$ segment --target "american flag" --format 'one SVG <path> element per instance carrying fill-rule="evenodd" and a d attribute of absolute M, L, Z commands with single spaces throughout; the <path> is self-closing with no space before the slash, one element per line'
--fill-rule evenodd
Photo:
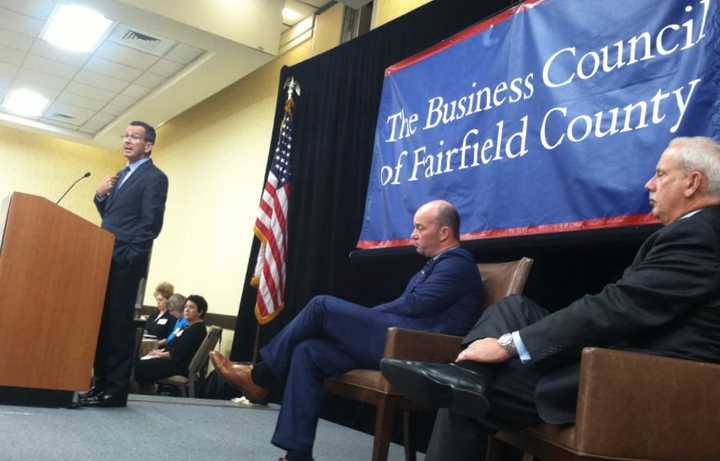
<path fill-rule="evenodd" d="M 279 135 L 270 169 L 263 191 L 255 224 L 255 234 L 262 241 L 256 262 L 252 284 L 258 288 L 255 310 L 255 314 L 259 324 L 266 324 L 276 317 L 284 306 L 287 247 L 287 226 L 286 222 L 291 180 L 290 161 L 292 146 L 292 111 L 293 107 L 292 92 L 297 90 L 295 81 L 291 80 Z"/>

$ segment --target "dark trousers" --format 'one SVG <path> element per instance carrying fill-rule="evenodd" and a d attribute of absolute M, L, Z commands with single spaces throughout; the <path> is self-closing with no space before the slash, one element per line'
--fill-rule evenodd
<path fill-rule="evenodd" d="M 120 261 L 113 258 L 111 265 L 94 364 L 94 380 L 95 386 L 109 394 L 123 398 L 127 397 L 130 376 L 133 364 L 134 342 L 135 334 L 133 321 L 134 307 L 140 280 L 144 276 L 147 264 L 147 258 L 138 258 L 131 262 Z"/>
<path fill-rule="evenodd" d="M 383 352 L 388 327 L 393 326 L 387 316 L 362 306 L 329 296 L 316 296 L 300 312 L 260 353 L 265 364 L 269 366 L 276 378 L 286 382 L 281 408 L 272 440 L 273 444 L 285 449 L 310 452 L 313 446 L 321 406 L 325 395 L 321 384 L 326 376 L 337 375 L 354 368 L 378 368 Z"/>
<path fill-rule="evenodd" d="M 490 408 L 486 415 L 473 418 L 455 414 L 446 409 L 441 409 L 437 415 L 426 457 L 426 461 L 449 460 L 458 461 L 483 459 L 487 446 L 487 436 L 499 430 L 515 430 L 541 423 L 535 403 L 535 387 L 542 374 L 533 365 L 523 365 L 517 358 L 503 364 L 483 364 L 467 361 L 461 362 L 462 366 L 477 372 L 485 378 Z M 497 338 L 502 334 L 520 329 L 541 319 L 550 312 L 528 299 L 520 296 L 515 296 L 505 299 L 487 309 L 465 339 L 465 346 L 477 338 L 492 337 Z"/>
<path fill-rule="evenodd" d="M 135 365 L 134 374 L 135 381 L 141 384 L 151 384 L 158 380 L 176 375 L 182 375 L 187 376 L 187 372 L 179 369 L 171 359 L 157 358 L 153 359 L 141 360 L 136 361 Z"/>

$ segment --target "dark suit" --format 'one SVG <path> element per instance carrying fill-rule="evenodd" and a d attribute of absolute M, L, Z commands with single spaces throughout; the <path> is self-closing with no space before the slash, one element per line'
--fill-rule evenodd
<path fill-rule="evenodd" d="M 483 295 L 481 278 L 472 257 L 467 251 L 458 248 L 450 250 L 429 261 L 423 269 L 411 279 L 402 295 L 396 300 L 369 309 L 331 296 L 316 296 L 301 311 L 260 353 L 276 378 L 286 380 L 284 397 L 272 443 L 288 450 L 310 451 L 312 447 L 323 396 L 322 383 L 324 377 L 337 375 L 354 368 L 377 369 L 383 352 L 388 327 L 394 326 L 453 334 L 465 334 L 479 315 Z"/>
<path fill-rule="evenodd" d="M 585 296 L 553 314 L 523 297 L 508 298 L 489 308 L 464 340 L 466 344 L 483 337 L 497 337 L 503 333 L 517 330 L 531 357 L 531 364 L 521 365 L 517 359 L 500 366 L 463 362 L 465 366 L 490 377 L 491 412 L 478 423 L 444 411 L 439 414 L 427 459 L 438 459 L 448 455 L 447 448 L 454 447 L 448 459 L 473 459 L 468 453 L 483 449 L 477 442 L 485 439 L 476 432 L 500 429 L 514 430 L 543 421 L 557 424 L 574 422 L 579 373 L 579 358 L 582 347 L 595 346 L 632 349 L 660 355 L 714 362 L 720 361 L 720 207 L 711 207 L 668 225 L 652 234 L 641 246 L 634 261 L 617 283 L 607 285 L 599 294 Z M 466 436 L 475 431 L 474 441 Z"/>
<path fill-rule="evenodd" d="M 105 199 L 95 198 L 95 204 L 102 218 L 102 227 L 116 235 L 94 366 L 95 385 L 109 394 L 126 398 L 133 358 L 134 342 L 133 312 L 140 280 L 146 273 L 152 243 L 162 228 L 168 185 L 168 180 L 164 173 L 149 160 L 137 168 L 120 187 L 116 186 Z"/>

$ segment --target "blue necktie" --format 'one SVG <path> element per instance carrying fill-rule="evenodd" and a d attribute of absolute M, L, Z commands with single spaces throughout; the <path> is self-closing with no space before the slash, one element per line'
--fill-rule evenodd
<path fill-rule="evenodd" d="M 128 175 L 130 171 L 130 167 L 129 165 L 124 168 L 118 173 L 118 178 L 116 190 L 119 190 L 123 183 L 124 178 Z"/>

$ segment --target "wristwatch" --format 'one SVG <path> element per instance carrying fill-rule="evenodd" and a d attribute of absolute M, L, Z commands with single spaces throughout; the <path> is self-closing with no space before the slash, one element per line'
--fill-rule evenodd
<path fill-rule="evenodd" d="M 517 355 L 517 350 L 514 342 L 512 333 L 505 333 L 497 339 L 498 345 L 502 347 L 506 351 L 511 358 Z"/>

